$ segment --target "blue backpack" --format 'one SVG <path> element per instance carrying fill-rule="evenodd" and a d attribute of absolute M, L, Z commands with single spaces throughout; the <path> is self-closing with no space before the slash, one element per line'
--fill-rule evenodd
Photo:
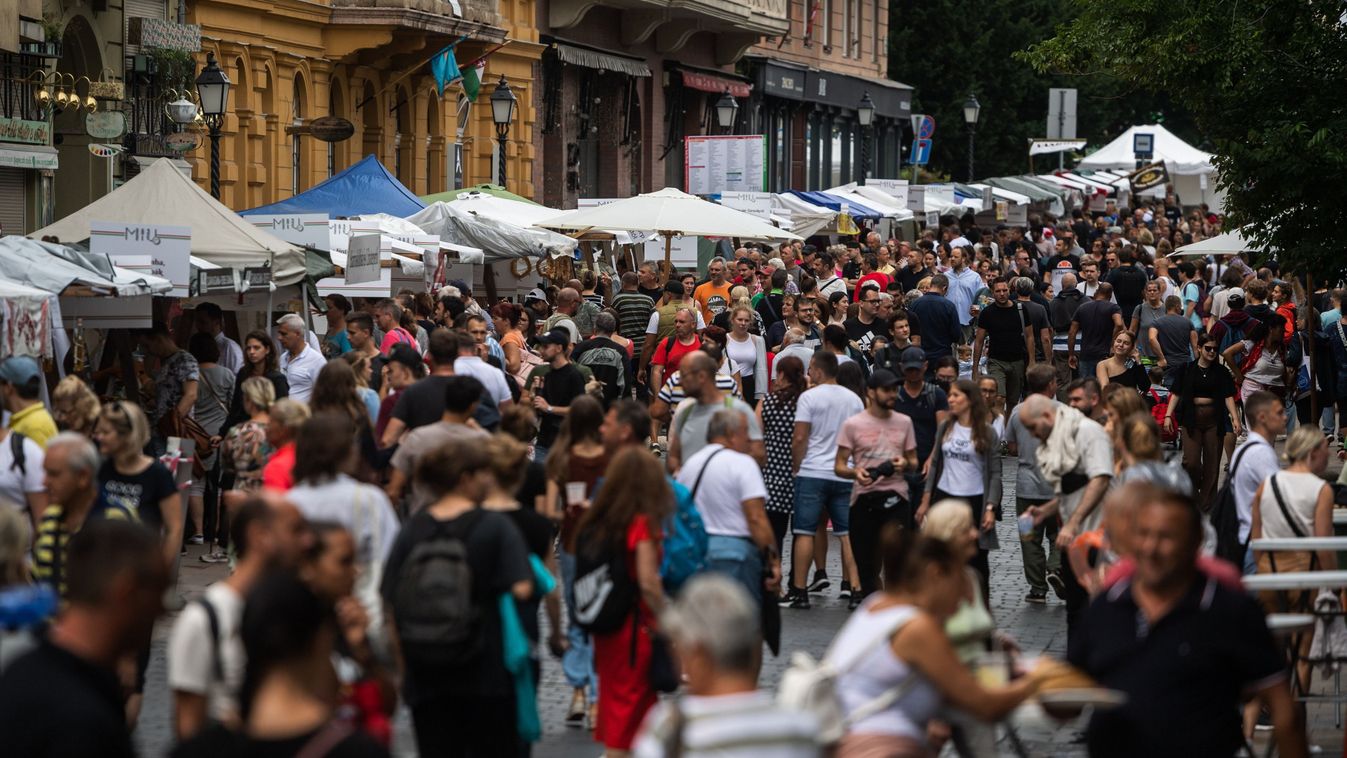
<path fill-rule="evenodd" d="M 666 591 L 674 595 L 688 579 L 704 570 L 709 538 L 702 518 L 696 507 L 694 497 L 696 488 L 691 492 L 681 484 L 669 477 L 669 482 L 675 495 L 676 507 L 664 526 L 663 555 L 660 571 Z"/>

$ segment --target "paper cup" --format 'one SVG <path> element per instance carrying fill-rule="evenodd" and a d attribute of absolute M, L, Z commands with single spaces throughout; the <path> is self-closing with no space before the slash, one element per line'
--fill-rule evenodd
<path fill-rule="evenodd" d="M 586 484 L 583 482 L 567 482 L 565 486 L 567 505 L 576 506 L 584 503 L 586 491 Z"/>

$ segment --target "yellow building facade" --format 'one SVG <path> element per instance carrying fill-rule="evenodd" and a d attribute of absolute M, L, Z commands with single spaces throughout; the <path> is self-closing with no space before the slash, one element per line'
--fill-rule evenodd
<path fill-rule="evenodd" d="M 233 82 L 221 138 L 221 200 L 233 209 L 243 210 L 283 200 L 308 189 L 372 153 L 416 195 L 454 189 L 461 173 L 462 187 L 494 179 L 496 135 L 488 97 L 503 74 L 518 98 L 507 142 L 507 181 L 511 191 L 534 197 L 534 81 L 542 51 L 535 23 L 535 0 L 413 0 L 201 0 L 189 6 L 188 21 L 202 28 L 201 66 L 210 52 Z M 437 51 L 454 42 L 460 66 L 505 43 L 487 59 L 477 100 L 460 113 L 461 85 L 451 85 L 440 97 L 428 61 Z M 325 143 L 306 133 L 305 125 L 324 115 L 345 118 L 354 126 L 354 135 L 343 142 Z M 210 140 L 206 140 L 191 156 L 196 181 L 209 186 Z M 456 160 L 456 145 L 461 145 L 461 163 Z"/>

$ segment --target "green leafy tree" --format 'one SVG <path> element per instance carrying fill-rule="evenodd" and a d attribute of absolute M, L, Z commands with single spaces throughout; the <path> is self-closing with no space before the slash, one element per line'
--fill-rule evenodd
<path fill-rule="evenodd" d="M 1341 0 L 1242 0 L 1236 3 L 1214 0 L 1070 0 L 1071 20 L 1057 28 L 1055 36 L 1016 56 L 1039 71 L 1110 77 L 1132 87 L 1166 92 L 1187 107 L 1213 150 L 1230 220 L 1263 249 L 1276 249 L 1283 269 L 1339 282 L 1347 268 L 1347 206 L 1341 200 L 1347 181 L 1347 18 Z"/>
<path fill-rule="evenodd" d="M 976 174 L 980 177 L 1021 174 L 1028 172 L 1028 140 L 1045 136 L 1049 87 L 1078 88 L 1078 135 L 1094 146 L 1103 145 L 1134 124 L 1162 122 L 1179 136 L 1194 141 L 1197 135 L 1184 109 L 1143 88 L 1127 87 L 1114 77 L 1042 72 L 1014 55 L 1050 37 L 1055 24 L 1069 17 L 1075 7 L 1064 0 L 890 0 L 889 71 L 891 78 L 915 86 L 913 112 L 932 114 L 938 122 L 931 157 L 932 169 L 966 181 L 968 136 L 961 108 L 970 93 L 975 93 L 982 108 L 976 133 Z M 1042 173 L 1057 166 L 1056 156 L 1042 156 L 1035 159 L 1035 170 Z"/>

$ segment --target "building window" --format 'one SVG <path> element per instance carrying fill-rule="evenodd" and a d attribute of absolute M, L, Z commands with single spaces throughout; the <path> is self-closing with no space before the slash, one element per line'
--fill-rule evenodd
<path fill-rule="evenodd" d="M 881 26 L 880 22 L 882 9 L 881 8 L 880 0 L 873 0 L 873 16 L 871 21 L 872 35 L 872 58 L 874 62 L 879 62 L 881 38 L 880 32 Z"/>
<path fill-rule="evenodd" d="M 842 52 L 844 57 L 850 57 L 850 46 L 849 42 L 851 33 L 851 21 L 853 13 L 853 8 L 858 2 L 858 0 L 843 0 L 844 10 L 840 32 L 841 32 Z"/>
<path fill-rule="evenodd" d="M 831 33 L 832 0 L 821 0 L 822 6 L 820 13 L 822 30 L 821 39 L 823 45 L 826 49 L 832 45 Z"/>
<path fill-rule="evenodd" d="M 853 6 L 853 22 L 847 44 L 849 49 L 852 50 L 852 55 L 858 59 L 862 57 L 863 15 L 864 0 L 852 0 Z"/>
<path fill-rule="evenodd" d="M 303 80 L 296 76 L 293 84 L 292 105 L 292 121 L 297 131 L 291 136 L 292 188 L 292 194 L 299 194 L 302 190 L 302 185 L 304 162 L 304 146 L 297 127 L 302 126 L 306 110 L 306 96 Z"/>

